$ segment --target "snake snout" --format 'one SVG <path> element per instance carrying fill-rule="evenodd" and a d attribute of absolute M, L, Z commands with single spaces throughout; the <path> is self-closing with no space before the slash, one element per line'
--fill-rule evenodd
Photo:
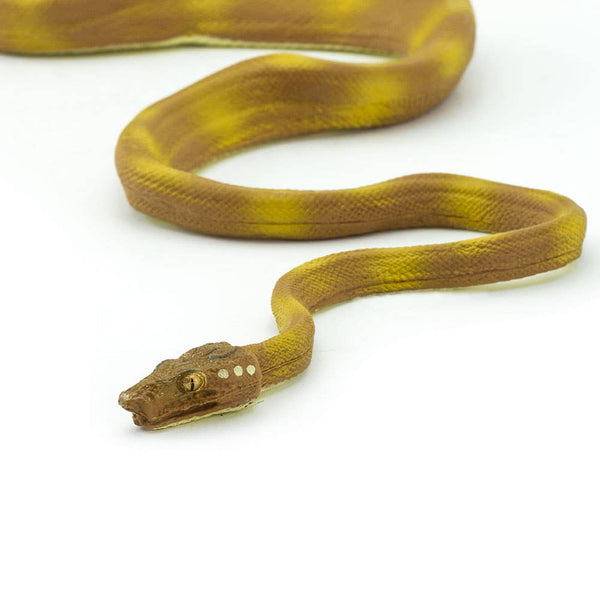
<path fill-rule="evenodd" d="M 143 401 L 138 397 L 128 392 L 122 392 L 119 396 L 118 404 L 125 409 L 133 413 L 140 413 L 142 409 L 142 405 Z"/>
<path fill-rule="evenodd" d="M 151 421 L 155 420 L 159 415 L 161 410 L 160 402 L 158 402 L 157 393 L 155 387 L 151 385 L 142 385 L 138 384 L 122 392 L 119 396 L 118 402 L 121 407 L 132 413 L 134 422 L 139 425 L 144 425 Z"/>

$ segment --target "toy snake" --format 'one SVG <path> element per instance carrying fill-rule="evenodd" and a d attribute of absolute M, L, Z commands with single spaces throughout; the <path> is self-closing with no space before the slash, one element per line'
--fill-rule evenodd
<path fill-rule="evenodd" d="M 77 53 L 183 44 L 329 49 L 378 54 L 387 59 L 368 64 L 333 62 L 284 52 L 250 59 L 212 75 L 143 111 L 122 133 L 116 152 L 117 168 L 130 204 L 144 213 L 207 234 L 253 238 L 322 239 L 400 228 L 435 227 L 468 229 L 489 234 L 469 240 L 435 245 L 350 251 L 319 258 L 295 268 L 280 279 L 273 292 L 272 307 L 280 333 L 264 342 L 237 347 L 224 343 L 207 344 L 159 364 L 149 376 L 119 396 L 120 405 L 133 413 L 134 423 L 152 430 L 242 408 L 254 402 L 263 388 L 297 376 L 310 364 L 314 332 L 312 312 L 333 303 L 373 293 L 475 285 L 519 278 L 561 267 L 579 257 L 585 233 L 585 213 L 574 202 L 557 194 L 448 174 L 421 174 L 354 189 L 331 191 L 308 191 L 255 189 L 225 184 L 195 175 L 194 171 L 223 155 L 260 143 L 319 131 L 373 127 L 403 122 L 424 113 L 444 100 L 457 85 L 472 56 L 475 27 L 470 1 L 462 0 L 189 0 L 0 0 L 0 51 L 33 54 Z"/>

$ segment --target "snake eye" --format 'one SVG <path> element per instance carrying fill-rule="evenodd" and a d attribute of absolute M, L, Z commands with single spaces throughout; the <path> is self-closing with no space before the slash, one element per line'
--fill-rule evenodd
<path fill-rule="evenodd" d="M 180 377 L 180 385 L 185 391 L 192 392 L 201 389 L 206 386 L 207 382 L 206 375 L 200 372 L 188 371 L 190 372 L 183 373 Z"/>

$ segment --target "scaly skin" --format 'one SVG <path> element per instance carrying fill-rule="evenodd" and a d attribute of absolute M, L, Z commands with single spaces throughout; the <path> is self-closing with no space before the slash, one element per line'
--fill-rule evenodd
<path fill-rule="evenodd" d="M 332 62 L 289 53 L 260 56 L 223 70 L 142 111 L 123 132 L 117 146 L 116 165 L 130 204 L 140 211 L 196 231 L 216 235 L 255 238 L 321 239 L 408 227 L 444 227 L 468 229 L 491 234 L 462 242 L 406 248 L 361 250 L 323 257 L 300 266 L 282 277 L 273 291 L 272 306 L 280 333 L 267 341 L 238 348 L 230 357 L 219 358 L 214 345 L 203 346 L 166 363 L 120 397 L 120 403 L 134 414 L 135 423 L 151 430 L 240 408 L 254 401 L 262 388 L 294 377 L 310 364 L 314 332 L 312 313 L 319 308 L 360 295 L 403 290 L 463 286 L 508 280 L 558 268 L 580 256 L 586 225 L 585 213 L 574 202 L 556 194 L 454 175 L 438 174 L 414 175 L 356 189 L 329 191 L 267 190 L 228 185 L 192 174 L 209 162 L 254 144 L 320 131 L 374 127 L 403 122 L 424 113 L 444 100 L 458 84 L 472 56 L 475 31 L 473 12 L 469 0 L 352 0 L 287 2 L 282 0 L 174 0 L 166 4 L 151 0 L 0 0 L 0 51 L 18 53 L 80 53 L 113 49 L 184 44 L 340 49 L 382 55 L 388 60 L 367 64 Z M 246 369 L 251 363 L 255 370 L 251 376 Z"/>

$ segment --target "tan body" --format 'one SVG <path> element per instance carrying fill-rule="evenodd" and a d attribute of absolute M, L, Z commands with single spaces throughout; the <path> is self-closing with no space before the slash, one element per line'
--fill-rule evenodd
<path fill-rule="evenodd" d="M 246 406 L 262 387 L 294 377 L 309 365 L 315 328 L 310 314 L 319 308 L 360 295 L 403 290 L 473 285 L 518 278 L 561 267 L 579 256 L 585 233 L 585 213 L 572 201 L 559 195 L 454 175 L 438 174 L 415 175 L 356 189 L 329 191 L 264 190 L 223 184 L 191 173 L 209 162 L 250 145 L 318 131 L 383 126 L 414 118 L 445 100 L 458 83 L 471 58 L 476 27 L 469 0 L 355 0 L 288 2 L 281 0 L 176 0 L 172 2 L 109 0 L 0 0 L 0 51 L 24 53 L 68 53 L 183 43 L 329 48 L 342 48 L 387 56 L 381 63 L 353 64 L 321 60 L 287 53 L 258 57 L 223 70 L 144 110 L 123 132 L 116 151 L 117 168 L 131 205 L 143 212 L 199 232 L 236 237 L 306 239 L 330 238 L 407 227 L 448 227 L 474 230 L 490 234 L 463 242 L 407 248 L 362 250 L 324 257 L 300 266 L 282 277 L 275 287 L 271 304 L 281 333 L 266 341 L 239 348 L 240 356 L 256 363 L 261 385 L 242 390 L 246 382 L 230 378 L 207 400 L 215 366 L 193 351 L 172 362 L 169 373 L 158 370 L 120 397 L 124 407 L 134 412 L 137 423 L 151 429 Z"/>

